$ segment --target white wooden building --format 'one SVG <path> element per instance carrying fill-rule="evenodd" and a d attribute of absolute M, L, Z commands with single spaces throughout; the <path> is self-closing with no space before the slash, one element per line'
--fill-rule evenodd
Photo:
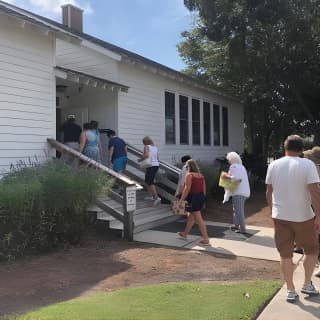
<path fill-rule="evenodd" d="M 190 154 L 196 159 L 208 163 L 232 150 L 242 153 L 244 141 L 242 105 L 235 99 L 181 73 L 143 57 L 86 34 L 82 30 L 82 11 L 70 5 L 62 7 L 64 20 L 61 24 L 0 1 L 0 172 L 6 171 L 20 160 L 27 162 L 35 157 L 39 160 L 55 154 L 45 140 L 49 137 L 59 139 L 59 126 L 69 113 L 76 114 L 79 125 L 91 120 L 98 120 L 100 128 L 113 128 L 128 143 L 142 150 L 142 138 L 146 135 L 151 136 L 158 147 L 161 160 L 176 163 L 183 154 Z M 103 142 L 107 143 L 105 136 Z"/>

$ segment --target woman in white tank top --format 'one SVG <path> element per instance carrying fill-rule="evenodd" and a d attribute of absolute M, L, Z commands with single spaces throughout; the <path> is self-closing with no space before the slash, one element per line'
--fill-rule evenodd
<path fill-rule="evenodd" d="M 151 166 L 146 169 L 145 177 L 145 181 L 147 185 L 148 191 L 153 201 L 153 205 L 156 206 L 160 204 L 161 202 L 161 198 L 159 198 L 154 182 L 154 179 L 157 172 L 159 168 L 158 151 L 157 147 L 154 144 L 152 140 L 149 136 L 147 136 L 143 138 L 144 150 L 143 158 L 141 160 L 145 159 L 149 157 L 150 157 L 151 161 Z"/>

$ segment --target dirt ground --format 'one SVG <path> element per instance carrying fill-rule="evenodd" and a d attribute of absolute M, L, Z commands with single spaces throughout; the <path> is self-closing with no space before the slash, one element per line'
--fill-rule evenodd
<path fill-rule="evenodd" d="M 270 261 L 218 255 L 210 253 L 138 243 L 130 243 L 121 239 L 118 235 L 111 234 L 101 230 L 94 233 L 80 246 L 58 251 L 47 255 L 32 257 L 11 263 L 0 264 L 0 315 L 25 311 L 37 307 L 73 298 L 96 290 L 109 291 L 115 290 L 120 288 L 170 282 L 188 281 L 201 282 L 234 282 L 252 279 L 280 279 L 279 263 Z M 247 225 L 272 226 L 269 213 L 265 206 L 264 191 L 260 190 L 246 203 Z M 231 222 L 231 208 L 230 204 L 222 205 L 220 200 L 209 201 L 204 217 L 208 220 L 224 222 Z"/>

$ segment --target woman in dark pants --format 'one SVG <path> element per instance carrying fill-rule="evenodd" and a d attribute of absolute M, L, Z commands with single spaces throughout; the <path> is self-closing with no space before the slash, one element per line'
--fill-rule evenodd
<path fill-rule="evenodd" d="M 154 179 L 157 173 L 159 168 L 158 151 L 158 150 L 151 138 L 147 136 L 143 138 L 144 150 L 143 157 L 141 160 L 148 158 L 152 159 L 151 160 L 151 166 L 146 169 L 145 179 L 150 197 L 153 201 L 153 205 L 156 206 L 160 204 L 162 199 L 158 196 L 156 188 L 154 183 Z"/>

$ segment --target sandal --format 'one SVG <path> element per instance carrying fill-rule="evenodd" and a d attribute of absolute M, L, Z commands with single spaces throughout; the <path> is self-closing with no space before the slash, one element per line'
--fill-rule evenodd
<path fill-rule="evenodd" d="M 210 246 L 210 242 L 207 240 L 202 240 L 198 242 L 199 245 L 206 246 Z"/>
<path fill-rule="evenodd" d="M 177 232 L 178 237 L 183 240 L 187 240 L 187 237 L 182 234 L 184 233 L 180 232 Z"/>

